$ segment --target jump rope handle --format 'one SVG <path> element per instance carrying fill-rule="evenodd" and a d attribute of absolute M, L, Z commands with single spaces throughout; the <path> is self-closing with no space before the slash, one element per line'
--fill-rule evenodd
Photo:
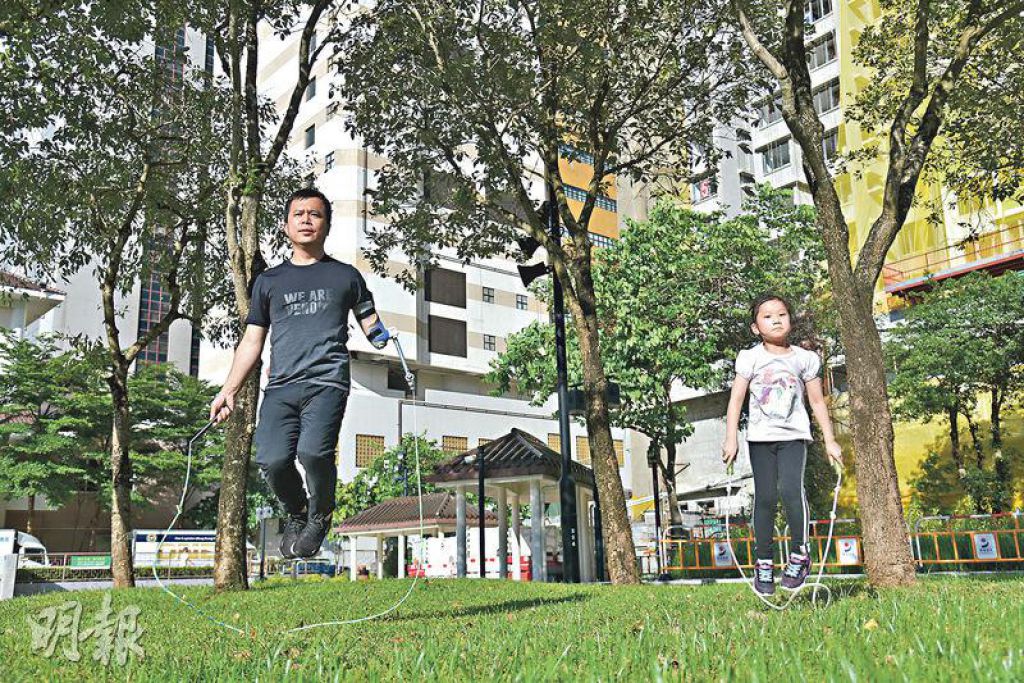
<path fill-rule="evenodd" d="M 404 378 L 411 392 L 415 395 L 415 376 L 411 371 L 409 367 L 400 342 L 398 336 L 398 329 L 392 328 L 388 330 L 391 339 L 394 343 L 404 372 Z"/>

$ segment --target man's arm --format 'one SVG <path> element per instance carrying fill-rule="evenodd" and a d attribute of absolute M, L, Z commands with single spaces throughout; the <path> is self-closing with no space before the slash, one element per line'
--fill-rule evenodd
<path fill-rule="evenodd" d="M 267 328 L 257 325 L 249 324 L 246 328 L 241 341 L 236 349 L 229 374 L 221 390 L 212 402 L 210 410 L 210 420 L 219 423 L 225 420 L 234 409 L 235 395 L 261 356 L 267 333 Z"/>

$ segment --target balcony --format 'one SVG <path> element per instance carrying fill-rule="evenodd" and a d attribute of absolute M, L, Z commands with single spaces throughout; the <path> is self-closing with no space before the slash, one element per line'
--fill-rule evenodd
<path fill-rule="evenodd" d="M 981 270 L 996 274 L 1009 270 L 1024 269 L 1024 225 L 1020 224 L 999 230 L 980 234 L 974 239 L 952 242 L 940 248 L 908 256 L 883 266 L 882 273 L 885 292 L 890 295 L 901 295 L 928 287 L 934 282 Z"/>

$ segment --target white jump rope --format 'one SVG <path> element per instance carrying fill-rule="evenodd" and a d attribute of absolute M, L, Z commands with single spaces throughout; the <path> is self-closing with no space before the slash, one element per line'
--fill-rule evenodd
<path fill-rule="evenodd" d="M 731 504 L 726 507 L 725 521 L 726 539 L 729 550 L 740 576 L 757 598 L 770 608 L 780 611 L 786 610 L 797 596 L 804 590 L 808 588 L 812 588 L 812 604 L 816 604 L 818 590 L 824 591 L 826 595 L 825 606 L 831 603 L 832 595 L 831 588 L 822 582 L 826 562 L 832 541 L 839 495 L 842 481 L 842 469 L 837 467 L 837 477 L 829 521 L 829 528 L 825 548 L 819 559 L 819 570 L 815 581 L 807 581 L 797 589 L 791 591 L 789 597 L 785 601 L 777 602 L 768 599 L 754 588 L 753 579 L 748 579 L 736 555 L 731 541 L 730 528 Z M 727 496 L 731 499 L 739 489 L 735 483 L 734 462 L 730 462 L 726 469 L 727 478 L 726 485 Z M 810 552 L 809 539 L 804 539 L 808 546 L 808 555 Z"/>
<path fill-rule="evenodd" d="M 212 617 L 195 604 L 170 590 L 161 580 L 157 571 L 156 560 L 159 556 L 160 549 L 182 513 L 191 473 L 194 443 L 200 438 L 215 424 L 211 420 L 188 441 L 186 474 L 181 498 L 176 509 L 176 513 L 158 543 L 152 568 L 154 578 L 161 589 L 181 603 L 217 625 L 242 635 L 246 634 L 245 630 Z M 382 612 L 354 619 L 329 621 L 304 625 L 290 629 L 285 633 L 294 633 L 322 627 L 355 624 L 380 618 L 398 609 L 410 596 L 417 585 L 420 572 L 417 572 L 405 595 L 396 603 Z M 418 444 L 418 435 L 417 412 L 414 405 L 413 416 L 414 452 L 419 515 L 420 538 L 425 538 L 420 464 Z M 397 330 L 389 330 L 390 338 L 394 343 L 404 370 L 404 379 L 415 396 L 415 377 L 410 370 L 397 334 Z M 423 564 L 423 543 L 419 543 L 419 564 Z"/>

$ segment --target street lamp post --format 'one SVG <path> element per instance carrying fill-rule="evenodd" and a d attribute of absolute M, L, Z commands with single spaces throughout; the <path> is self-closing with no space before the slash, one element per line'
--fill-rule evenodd
<path fill-rule="evenodd" d="M 557 385 L 561 465 L 561 472 L 559 480 L 560 506 L 563 552 L 563 580 L 567 582 L 579 582 L 579 547 L 575 484 L 571 474 L 571 453 L 565 323 L 563 287 L 555 273 L 553 279 L 553 308 L 552 315 L 555 328 Z M 541 211 L 546 220 L 550 237 L 555 244 L 561 244 L 561 234 L 553 188 L 549 182 L 547 188 L 547 200 Z M 533 264 L 528 266 L 517 266 L 522 280 L 526 286 L 536 279 L 554 270 L 547 264 Z M 527 237 L 518 241 L 523 254 L 528 258 L 540 245 L 534 238 Z"/>
<path fill-rule="evenodd" d="M 563 582 L 579 583 L 578 528 L 575 483 L 571 475 L 571 435 L 570 431 L 564 302 L 563 289 L 559 278 L 553 274 L 553 295 L 556 350 L 556 360 L 561 461 L 561 470 L 559 482 L 560 500 L 560 512 L 563 548 Z M 553 187 L 548 183 L 548 227 L 551 238 L 557 245 L 562 241 Z"/>

